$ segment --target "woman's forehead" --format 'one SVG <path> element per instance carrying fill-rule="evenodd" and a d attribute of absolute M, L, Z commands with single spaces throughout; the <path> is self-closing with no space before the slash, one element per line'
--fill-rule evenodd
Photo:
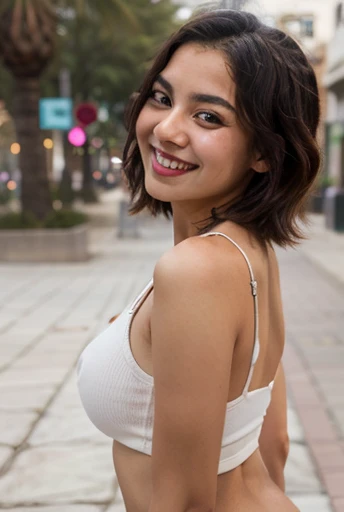
<path fill-rule="evenodd" d="M 235 93 L 235 84 L 229 72 L 229 64 L 222 51 L 217 49 L 208 48 L 196 43 L 188 43 L 178 48 L 160 74 L 164 80 L 168 81 L 173 88 L 180 87 L 189 88 L 196 92 L 203 92 L 209 94 L 220 94 L 232 97 Z"/>

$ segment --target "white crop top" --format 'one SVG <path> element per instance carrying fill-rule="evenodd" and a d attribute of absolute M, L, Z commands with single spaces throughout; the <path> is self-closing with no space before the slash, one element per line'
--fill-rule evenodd
<path fill-rule="evenodd" d="M 131 323 L 134 315 L 153 286 L 152 279 L 131 306 L 127 307 L 117 319 L 85 348 L 78 362 L 78 384 L 81 400 L 88 416 L 97 428 L 111 438 L 135 450 L 152 455 L 152 443 L 154 408 L 154 378 L 139 367 L 131 351 L 129 337 Z M 211 232 L 201 236 L 219 235 L 226 238 L 236 246 L 245 258 L 249 269 L 251 290 L 253 295 L 255 320 L 254 327 L 254 343 L 249 374 L 242 395 L 227 404 L 218 471 L 219 474 L 232 470 L 248 459 L 258 447 L 258 441 L 265 414 L 270 403 L 273 380 L 268 386 L 251 391 L 248 391 L 259 352 L 257 286 L 250 262 L 242 249 L 228 236 L 219 232 Z"/>

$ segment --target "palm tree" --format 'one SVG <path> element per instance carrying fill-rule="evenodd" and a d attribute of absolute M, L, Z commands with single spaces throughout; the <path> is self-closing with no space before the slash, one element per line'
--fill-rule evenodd
<path fill-rule="evenodd" d="M 39 78 L 53 56 L 55 33 L 55 15 L 49 3 L 43 0 L 5 0 L 0 9 L 0 54 L 3 58 L 4 63 L 14 77 L 14 91 L 15 97 L 13 113 L 17 136 L 21 149 L 19 160 L 22 175 L 21 190 L 22 211 L 31 212 L 40 219 L 44 218 L 52 208 L 50 196 L 45 157 L 38 120 L 40 90 L 39 89 Z"/>
<path fill-rule="evenodd" d="M 44 150 L 39 127 L 39 114 L 40 80 L 42 73 L 53 58 L 55 48 L 57 16 L 67 10 L 73 13 L 79 13 L 83 16 L 95 16 L 103 18 L 106 22 L 113 21 L 116 16 L 133 23 L 130 11 L 121 0 L 0 0 L 0 55 L 5 65 L 14 78 L 14 105 L 13 114 L 18 140 L 21 147 L 19 162 L 22 176 L 21 191 L 21 203 L 23 212 L 32 212 L 38 219 L 43 219 L 52 209 Z"/>

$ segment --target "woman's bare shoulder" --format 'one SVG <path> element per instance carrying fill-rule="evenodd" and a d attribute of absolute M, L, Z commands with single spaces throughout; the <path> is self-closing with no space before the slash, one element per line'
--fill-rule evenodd
<path fill-rule="evenodd" d="M 154 287 L 159 286 L 171 286 L 176 287 L 177 283 L 181 283 L 184 289 L 189 286 L 199 290 L 212 288 L 215 286 L 218 291 L 225 291 L 228 287 L 232 288 L 238 280 L 238 275 L 247 277 L 247 266 L 242 256 L 236 247 L 222 237 L 218 236 L 211 236 L 207 237 L 195 236 L 187 239 L 181 242 L 163 254 L 156 264 L 154 272 Z"/>

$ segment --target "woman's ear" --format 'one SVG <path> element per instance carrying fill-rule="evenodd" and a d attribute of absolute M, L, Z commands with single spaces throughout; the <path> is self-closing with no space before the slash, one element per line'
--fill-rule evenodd
<path fill-rule="evenodd" d="M 256 153 L 252 162 L 251 168 L 256 172 L 260 173 L 264 173 L 269 171 L 269 167 L 267 162 L 263 156 L 257 153 Z"/>

